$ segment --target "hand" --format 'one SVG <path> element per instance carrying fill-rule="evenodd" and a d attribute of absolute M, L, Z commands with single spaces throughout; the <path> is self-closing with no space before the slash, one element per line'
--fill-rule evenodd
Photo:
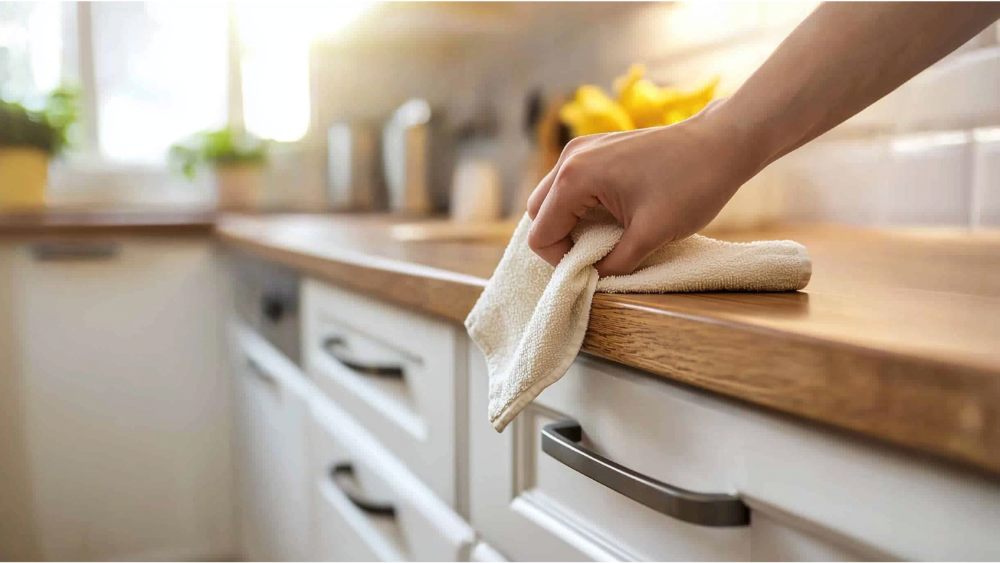
<path fill-rule="evenodd" d="M 714 218 L 742 184 L 758 172 L 766 160 L 752 143 L 744 143 L 738 127 L 727 127 L 717 113 L 725 104 L 718 100 L 694 117 L 671 126 L 574 138 L 564 149 L 558 162 L 533 192 L 528 203 L 528 214 L 534 221 L 529 237 L 529 248 L 552 265 L 556 265 L 571 247 L 570 231 L 587 210 L 600 205 L 610 211 L 626 230 L 613 250 L 596 265 L 600 276 L 629 274 L 651 253 L 665 243 L 681 239 L 698 232 Z"/>

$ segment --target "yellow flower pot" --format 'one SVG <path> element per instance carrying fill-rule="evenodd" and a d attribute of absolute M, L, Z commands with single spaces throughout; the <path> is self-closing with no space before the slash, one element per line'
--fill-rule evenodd
<path fill-rule="evenodd" d="M 240 211 L 247 211 L 257 209 L 262 205 L 263 167 L 255 164 L 245 164 L 243 165 L 219 165 L 214 168 L 214 172 L 218 194 L 218 207 L 223 210 Z"/>
<path fill-rule="evenodd" d="M 48 169 L 49 157 L 47 153 L 38 149 L 25 147 L 0 147 L 0 211 L 30 211 L 45 207 L 45 192 L 48 181 Z"/>

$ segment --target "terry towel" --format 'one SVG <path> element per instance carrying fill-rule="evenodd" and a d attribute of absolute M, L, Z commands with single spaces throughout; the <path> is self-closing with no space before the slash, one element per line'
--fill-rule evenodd
<path fill-rule="evenodd" d="M 805 288 L 811 275 L 811 264 L 805 247 L 792 241 L 724 242 L 698 235 L 664 245 L 641 263 L 633 274 L 600 278 L 593 265 L 610 252 L 624 231 L 607 211 L 599 208 L 588 213 L 572 231 L 573 247 L 554 269 L 527 246 L 532 220 L 526 215 L 521 219 L 492 278 L 464 323 L 471 337 L 486 357 L 489 375 L 489 420 L 500 433 L 527 404 L 566 373 L 582 346 L 594 291 L 610 293 L 651 293 L 729 291 L 790 291 Z"/>

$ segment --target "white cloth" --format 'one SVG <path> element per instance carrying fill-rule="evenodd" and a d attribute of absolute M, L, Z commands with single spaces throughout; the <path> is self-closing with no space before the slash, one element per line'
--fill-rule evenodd
<path fill-rule="evenodd" d="M 581 348 L 595 291 L 614 293 L 654 293 L 724 291 L 790 291 L 805 288 L 811 275 L 811 264 L 805 247 L 792 241 L 766 241 L 747 243 L 724 242 L 697 235 L 661 247 L 643 262 L 633 274 L 600 279 L 593 265 L 608 254 L 624 232 L 607 211 L 594 211 L 583 218 L 572 233 L 574 245 L 555 269 L 529 249 L 527 242 L 532 220 L 526 215 L 521 219 L 496 271 L 464 323 L 470 335 L 487 359 L 489 375 L 489 419 L 499 433 L 543 390 L 563 377 Z"/>

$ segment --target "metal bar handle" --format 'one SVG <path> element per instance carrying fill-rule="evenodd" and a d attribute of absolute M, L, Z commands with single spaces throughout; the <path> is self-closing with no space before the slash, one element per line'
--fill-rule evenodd
<path fill-rule="evenodd" d="M 361 498 L 344 488 L 339 481 L 341 477 L 354 477 L 354 470 L 353 465 L 349 462 L 341 462 L 333 465 L 330 470 L 330 477 L 335 486 L 346 496 L 349 501 L 362 511 L 375 516 L 381 516 L 396 517 L 395 509 L 393 505 Z"/>
<path fill-rule="evenodd" d="M 346 357 L 341 350 L 346 347 L 346 343 L 342 337 L 336 336 L 332 336 L 325 339 L 322 344 L 322 348 L 336 361 L 351 370 L 358 373 L 365 375 L 396 379 L 403 379 L 404 375 L 404 371 L 402 367 L 398 365 L 377 365 L 363 364 Z"/>
<path fill-rule="evenodd" d="M 109 260 L 115 258 L 120 252 L 120 245 L 115 242 L 93 241 L 62 241 L 58 242 L 38 242 L 31 245 L 30 250 L 36 261 L 79 261 L 84 260 L 88 261 Z"/>
<path fill-rule="evenodd" d="M 542 448 L 545 453 L 582 474 L 658 512 L 689 523 L 705 526 L 718 527 L 747 526 L 750 522 L 750 509 L 736 496 L 724 494 L 691 492 L 659 481 L 629 469 L 584 447 L 579 443 L 582 438 L 582 428 L 577 421 L 571 419 L 545 425 L 542 430 Z"/>

